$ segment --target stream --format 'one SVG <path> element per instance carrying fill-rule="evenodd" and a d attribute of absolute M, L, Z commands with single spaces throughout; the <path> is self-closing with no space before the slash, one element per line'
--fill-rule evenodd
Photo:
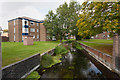
<path fill-rule="evenodd" d="M 74 50 L 73 52 L 69 53 L 63 58 L 62 57 L 62 62 L 59 64 L 52 67 L 51 68 L 46 70 L 41 76 L 40 80 L 44 79 L 45 78 L 72 78 L 70 79 L 77 78 L 94 78 L 96 79 L 105 78 L 106 76 L 102 74 L 102 73 L 89 59 L 82 53 Z"/>

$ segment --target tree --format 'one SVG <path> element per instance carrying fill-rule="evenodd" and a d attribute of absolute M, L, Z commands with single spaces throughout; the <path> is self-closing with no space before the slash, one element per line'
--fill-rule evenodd
<path fill-rule="evenodd" d="M 70 31 L 71 35 L 75 35 L 76 39 L 77 40 L 81 38 L 78 34 L 78 29 L 76 25 L 77 21 L 79 18 L 78 16 L 80 15 L 81 6 L 76 2 L 74 2 L 74 1 L 70 3 L 69 6 L 69 15 L 71 15 L 67 18 L 69 18 L 70 27 L 71 33 Z"/>
<path fill-rule="evenodd" d="M 3 32 L 8 32 L 8 29 L 4 29 Z"/>
<path fill-rule="evenodd" d="M 56 32 L 57 35 L 57 32 L 55 30 L 57 25 L 56 21 L 57 23 L 56 19 L 57 21 L 57 15 L 53 13 L 52 9 L 51 12 L 50 10 L 46 16 L 44 23 L 44 24 L 47 29 L 47 33 L 48 31 L 51 41 L 53 36 Z"/>
<path fill-rule="evenodd" d="M 118 23 L 119 20 L 118 19 L 120 18 L 118 14 L 119 14 L 118 11 L 118 6 L 119 2 L 84 2 L 82 5 L 82 14 L 80 14 L 79 18 L 80 18 L 77 22 L 76 26 L 79 28 L 78 32 L 79 30 L 78 34 L 85 37 L 86 36 L 90 35 L 90 36 L 98 34 L 103 32 L 104 31 L 109 31 L 111 34 L 116 33 L 120 34 L 119 32 L 120 30 L 120 25 Z"/>
<path fill-rule="evenodd" d="M 49 11 L 49 12 L 46 16 L 46 18 L 44 22 L 44 24 L 49 32 L 49 34 L 51 35 L 51 39 L 53 35 L 54 32 L 54 36 L 61 41 L 68 35 L 73 35 L 77 36 L 78 32 L 78 28 L 76 26 L 77 20 L 79 19 L 78 15 L 80 14 L 80 6 L 77 2 L 73 2 L 69 3 L 69 6 L 65 1 L 65 3 L 59 6 L 56 11 L 56 14 L 53 13 L 53 11 Z"/>

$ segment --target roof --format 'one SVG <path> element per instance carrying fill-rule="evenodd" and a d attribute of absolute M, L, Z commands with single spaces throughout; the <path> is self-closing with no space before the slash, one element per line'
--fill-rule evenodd
<path fill-rule="evenodd" d="M 23 17 L 19 17 L 14 19 L 8 20 L 8 22 L 18 19 L 24 19 L 35 22 L 42 23 L 45 21 L 43 20 L 39 20 L 28 17 L 24 16 Z"/>

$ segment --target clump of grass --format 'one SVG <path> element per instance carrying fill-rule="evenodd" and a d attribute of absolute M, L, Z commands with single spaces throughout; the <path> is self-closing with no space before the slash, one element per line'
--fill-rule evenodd
<path fill-rule="evenodd" d="M 46 54 L 42 56 L 41 63 L 42 67 L 47 68 L 51 66 L 54 61 L 53 60 L 52 56 L 47 54 Z"/>
<path fill-rule="evenodd" d="M 63 45 L 59 45 L 61 46 L 57 46 L 54 51 L 55 54 L 57 55 L 62 54 L 60 55 L 64 55 L 69 52 L 68 51 Z"/>
<path fill-rule="evenodd" d="M 40 76 L 37 71 L 33 71 L 31 74 L 26 77 L 27 78 L 23 80 L 37 80 L 41 77 Z"/>
<path fill-rule="evenodd" d="M 82 50 L 83 49 L 81 45 L 77 42 L 73 41 L 75 42 L 72 42 L 72 47 L 77 49 Z"/>
<path fill-rule="evenodd" d="M 61 59 L 61 55 L 54 56 L 48 55 L 50 54 L 46 54 L 42 56 L 41 62 L 42 68 L 47 68 L 51 67 L 56 64 L 61 62 L 60 57 Z"/>

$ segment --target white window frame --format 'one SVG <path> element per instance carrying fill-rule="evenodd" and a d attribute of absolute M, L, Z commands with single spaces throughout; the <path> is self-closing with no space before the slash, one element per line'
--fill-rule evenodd
<path fill-rule="evenodd" d="M 39 26 L 39 23 L 37 23 L 37 26 Z"/>
<path fill-rule="evenodd" d="M 39 38 L 39 35 L 37 35 L 37 38 Z"/>
<path fill-rule="evenodd" d="M 39 29 L 37 29 L 37 32 L 39 32 Z"/>
<path fill-rule="evenodd" d="M 30 21 L 30 25 L 34 25 L 36 24 L 34 22 Z M 33 24 L 31 24 L 31 23 L 32 23 Z"/>
<path fill-rule="evenodd" d="M 35 37 L 35 35 L 33 35 L 33 40 Z"/>
<path fill-rule="evenodd" d="M 104 34 L 103 37 L 106 37 Z"/>
<path fill-rule="evenodd" d="M 34 28 L 30 28 L 31 33 L 32 32 L 35 32 L 35 29 Z"/>
<path fill-rule="evenodd" d="M 14 21 L 14 27 L 15 25 L 15 19 Z"/>

